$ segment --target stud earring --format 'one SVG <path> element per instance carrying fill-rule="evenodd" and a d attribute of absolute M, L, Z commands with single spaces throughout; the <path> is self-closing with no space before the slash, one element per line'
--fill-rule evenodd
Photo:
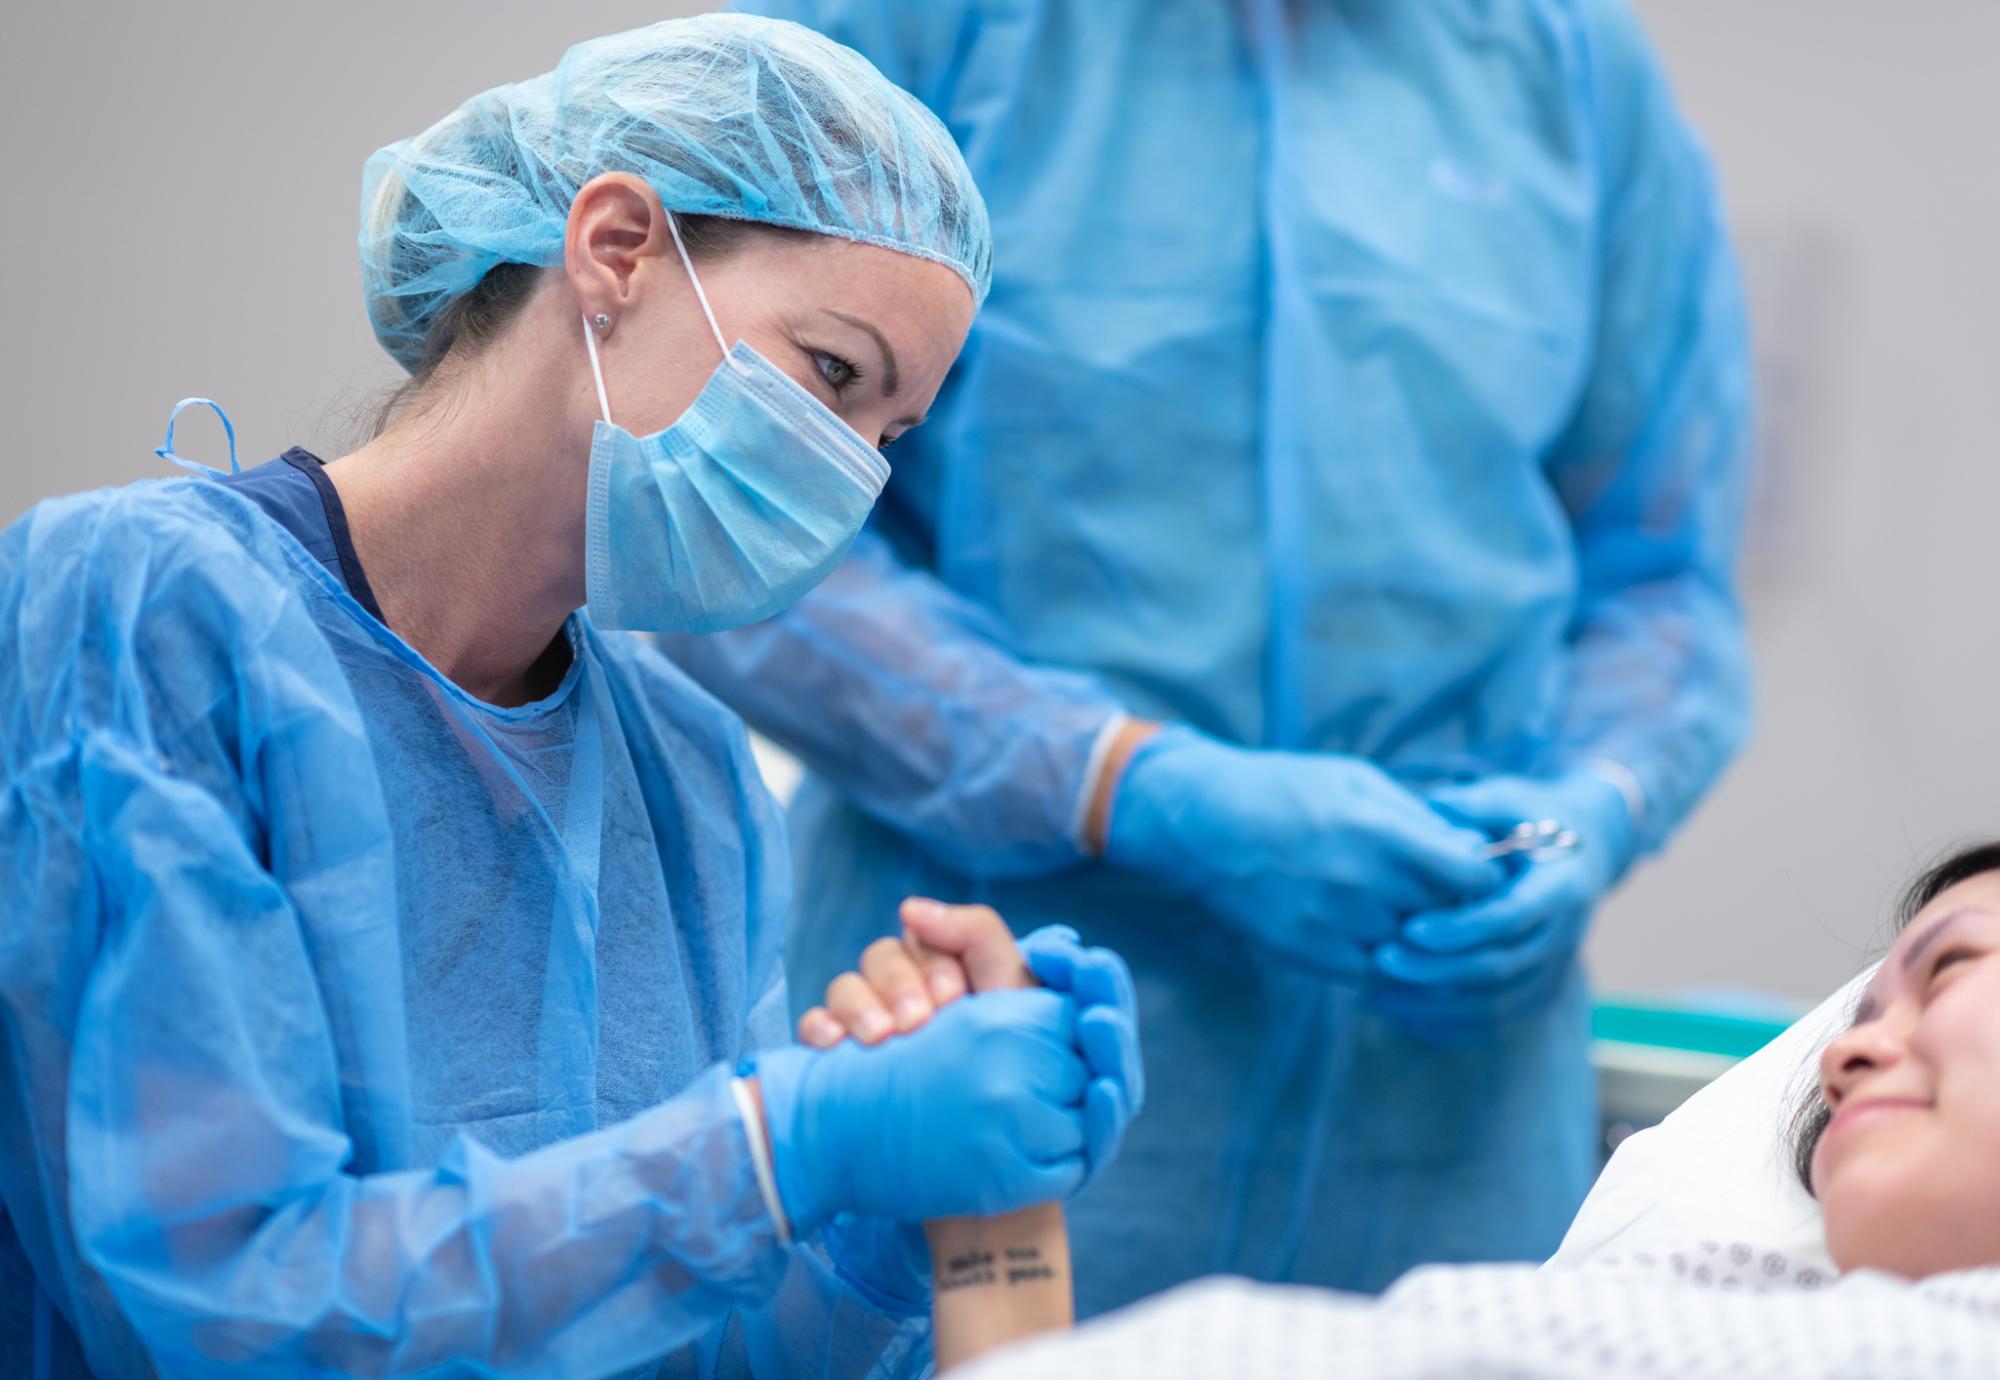
<path fill-rule="evenodd" d="M 592 324 L 599 334 L 608 334 L 612 326 L 612 319 L 608 314 L 598 313 L 593 317 Z"/>

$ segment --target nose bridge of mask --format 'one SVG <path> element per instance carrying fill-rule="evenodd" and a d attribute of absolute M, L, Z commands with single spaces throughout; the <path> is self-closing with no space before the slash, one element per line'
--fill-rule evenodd
<path fill-rule="evenodd" d="M 667 211 L 667 222 L 678 253 L 701 308 L 725 362 L 731 359 L 729 348 L 687 250 L 675 214 Z M 599 353 L 589 317 L 585 314 L 582 318 L 585 340 L 603 420 L 610 424 L 611 418 Z"/>

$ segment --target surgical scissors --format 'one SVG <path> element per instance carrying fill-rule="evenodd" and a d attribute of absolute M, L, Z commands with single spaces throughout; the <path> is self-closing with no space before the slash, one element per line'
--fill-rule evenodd
<path fill-rule="evenodd" d="M 1576 848 L 1580 841 L 1577 834 L 1555 819 L 1520 823 L 1511 832 L 1486 846 L 1482 855 L 1489 858 L 1498 858 L 1521 854 L 1533 855 L 1548 851 L 1562 851 Z"/>

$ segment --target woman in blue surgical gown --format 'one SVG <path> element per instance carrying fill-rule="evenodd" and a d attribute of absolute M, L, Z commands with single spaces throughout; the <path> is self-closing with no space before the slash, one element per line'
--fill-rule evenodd
<path fill-rule="evenodd" d="M 804 897 L 791 956 L 794 995 L 826 979 L 907 890 L 981 896 L 1016 924 L 1087 923 L 1133 963 L 1156 1077 L 1126 1154 L 1071 1210 L 1086 1313 L 1212 1270 L 1372 1290 L 1419 1261 L 1539 1258 L 1553 1249 L 1595 1171 L 1595 1117 L 1579 947 L 1594 909 L 1635 858 L 1666 844 L 1741 743 L 1749 720 L 1746 651 L 1732 575 L 1747 467 L 1749 385 L 1742 304 L 1711 172 L 1624 0 L 735 0 L 849 42 L 932 107 L 958 139 L 993 212 L 996 286 L 926 428 L 905 445 L 873 526 L 838 573 L 784 616 L 718 639 L 674 641 L 677 661 L 812 769 L 792 811 Z M 1488 839 L 1551 818 L 1576 844 L 1483 865 Z"/>
<path fill-rule="evenodd" d="M 915 1374 L 928 1363 L 928 1278 L 916 1222 L 1059 1200 L 1111 1154 L 1135 1096 L 1129 1019 L 1055 990 L 983 994 L 877 1050 L 788 1047 L 782 959 L 789 881 L 781 834 L 736 718 L 622 629 L 709 630 L 769 615 L 839 561 L 888 474 L 877 447 L 923 414 L 988 287 L 985 210 L 943 128 L 850 51 L 782 22 L 711 16 L 580 44 L 553 73 L 493 90 L 371 160 L 363 183 L 362 274 L 377 337 L 413 375 L 391 423 L 369 444 L 328 464 L 297 448 L 253 470 L 155 481 L 44 503 L 0 535 L 0 1101 L 0 1354 L 47 1375 Z"/>

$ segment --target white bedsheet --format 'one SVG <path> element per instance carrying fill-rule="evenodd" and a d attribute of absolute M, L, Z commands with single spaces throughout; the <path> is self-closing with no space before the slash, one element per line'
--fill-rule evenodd
<path fill-rule="evenodd" d="M 1412 1272 L 1380 1300 L 1228 1279 L 1197 1282 L 1065 1333 L 997 1353 L 953 1376 L 955 1380 L 1211 1380 L 1595 1380 L 1609 1376 L 1672 1377 L 1676 1380 L 1953 1380 L 2000 1376 L 2000 1268 L 1961 1273 L 1914 1284 L 1868 1272 L 1828 1278 L 1817 1267 L 1742 1243 L 1710 1242 L 1682 1250 L 1571 1267 L 1441 1266 Z"/>

